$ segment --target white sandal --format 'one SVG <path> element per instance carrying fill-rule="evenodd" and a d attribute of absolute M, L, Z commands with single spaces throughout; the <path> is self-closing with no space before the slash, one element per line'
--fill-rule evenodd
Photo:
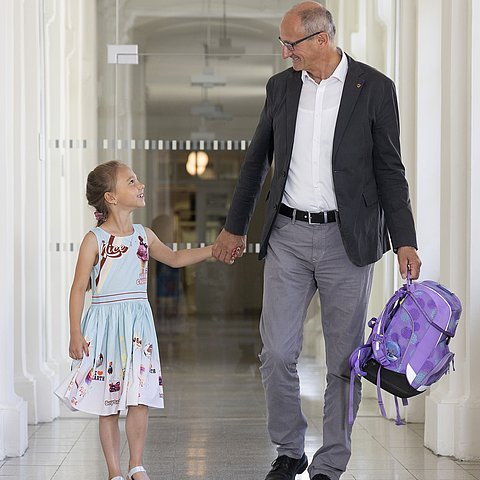
<path fill-rule="evenodd" d="M 121 476 L 116 476 L 111 479 L 112 480 L 123 480 L 125 479 Z"/>
<path fill-rule="evenodd" d="M 127 480 L 135 480 L 132 478 L 134 474 L 142 472 L 146 472 L 145 468 L 142 466 L 135 466 L 137 467 L 133 467 L 128 473 L 127 476 Z"/>

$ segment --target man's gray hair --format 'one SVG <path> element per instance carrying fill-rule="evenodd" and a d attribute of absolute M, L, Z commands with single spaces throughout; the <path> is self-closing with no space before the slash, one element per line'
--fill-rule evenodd
<path fill-rule="evenodd" d="M 305 30 L 305 34 L 312 34 L 319 31 L 325 32 L 328 34 L 330 41 L 334 41 L 336 30 L 332 15 L 324 6 L 320 5 L 317 7 L 309 8 L 309 7 L 296 11 L 299 17 Z"/>

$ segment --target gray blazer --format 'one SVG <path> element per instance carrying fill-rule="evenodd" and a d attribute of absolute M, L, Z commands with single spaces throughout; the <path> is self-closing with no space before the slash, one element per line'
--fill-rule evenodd
<path fill-rule="evenodd" d="M 417 248 L 416 236 L 407 183 L 400 153 L 398 108 L 394 83 L 387 77 L 368 65 L 358 62 L 347 56 L 349 65 L 340 104 L 334 136 L 332 159 L 333 180 L 339 215 L 339 226 L 347 255 L 354 264 L 362 266 L 375 262 L 390 248 L 389 235 L 395 250 L 402 246 L 411 246 Z M 264 181 L 275 155 L 275 167 L 267 198 L 267 205 L 259 258 L 263 258 L 267 254 L 268 240 L 282 199 L 291 160 L 298 104 L 302 86 L 301 73 L 290 68 L 269 78 L 266 88 L 266 101 L 242 167 L 224 228 L 229 232 L 238 235 L 245 235 Z"/>

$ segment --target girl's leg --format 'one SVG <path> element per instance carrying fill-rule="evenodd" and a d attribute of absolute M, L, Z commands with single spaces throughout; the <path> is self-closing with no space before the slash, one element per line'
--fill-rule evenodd
<path fill-rule="evenodd" d="M 99 429 L 100 439 L 102 446 L 108 469 L 109 478 L 121 475 L 120 458 L 120 434 L 118 422 L 119 414 L 114 414 L 112 415 L 99 417 Z"/>
<path fill-rule="evenodd" d="M 130 455 L 129 466 L 129 470 L 134 467 L 143 465 L 143 455 L 148 423 L 148 407 L 144 405 L 140 405 L 136 406 L 129 406 L 125 426 Z M 149 478 L 145 472 L 140 472 L 135 474 L 133 480 L 148 480 Z"/>

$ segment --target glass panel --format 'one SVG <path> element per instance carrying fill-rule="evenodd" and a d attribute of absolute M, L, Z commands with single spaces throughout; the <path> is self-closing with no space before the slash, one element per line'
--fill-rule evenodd
<path fill-rule="evenodd" d="M 135 220 L 152 227 L 165 243 L 180 248 L 213 242 L 224 224 L 231 198 L 245 153 L 263 103 L 265 81 L 274 71 L 275 55 L 263 56 L 263 62 L 271 65 L 257 87 L 252 80 L 250 87 L 240 86 L 245 80 L 238 72 L 248 69 L 246 56 L 219 60 L 200 56 L 141 55 L 138 65 L 117 65 L 117 88 L 120 93 L 117 106 L 119 113 L 117 119 L 116 158 L 129 162 L 146 185 L 147 207 L 143 210 L 135 212 Z M 259 202 L 249 233 L 249 254 L 230 269 L 214 260 L 183 269 L 179 272 L 154 262 L 151 266 L 150 291 L 152 302 L 157 305 L 157 315 L 177 314 L 182 307 L 186 313 L 258 314 L 261 302 L 263 264 L 257 261 L 255 253 L 260 237 L 264 206 L 263 197 Z M 212 75 L 223 78 L 224 85 L 212 87 L 206 85 Z M 104 159 L 111 158 L 112 152 L 108 150 L 101 152 Z M 204 85 L 192 85 L 195 81 L 204 82 Z"/>
<path fill-rule="evenodd" d="M 147 185 L 147 208 L 135 213 L 136 220 L 154 228 L 161 239 L 175 247 L 183 248 L 213 242 L 223 225 L 240 167 L 264 102 L 266 81 L 273 74 L 289 67 L 291 62 L 283 60 L 277 38 L 279 24 L 283 15 L 292 5 L 290 1 L 278 1 L 273 3 L 218 1 L 163 3 L 160 10 L 147 1 L 134 0 L 126 2 L 103 2 L 99 7 L 99 47 L 112 42 L 114 32 L 115 43 L 138 45 L 138 65 L 99 64 L 102 94 L 99 98 L 99 137 L 111 140 L 115 157 L 130 163 Z M 249 233 L 249 254 L 231 269 L 215 262 L 207 262 L 178 272 L 156 263 L 151 267 L 150 294 L 157 315 L 177 314 L 180 307 L 187 313 L 218 313 L 227 314 L 253 312 L 257 315 L 261 307 L 262 275 L 263 264 L 256 261 L 265 204 L 262 197 L 258 203 Z M 395 29 L 385 27 L 394 14 L 394 2 L 356 4 L 353 10 L 346 10 L 345 3 L 332 1 L 327 5 L 345 26 L 339 39 L 357 58 L 366 60 L 384 71 L 393 65 L 388 54 L 393 44 Z M 111 158 L 112 153 L 109 149 L 101 152 L 102 161 Z M 115 12 L 115 30 L 108 20 Z M 376 33 L 369 38 L 368 31 Z"/>
<path fill-rule="evenodd" d="M 82 225 L 68 218 L 69 208 L 83 196 L 77 179 L 99 162 L 117 158 L 131 165 L 147 186 L 147 207 L 135 213 L 135 220 L 153 228 L 166 243 L 178 248 L 212 242 L 223 225 L 240 167 L 264 102 L 266 81 L 272 75 L 290 66 L 290 61 L 282 61 L 277 28 L 283 15 L 292 5 L 291 0 L 259 1 L 207 0 L 195 1 L 107 0 L 69 5 L 64 15 L 53 0 L 45 0 L 47 54 L 47 128 L 51 174 L 46 181 L 53 186 L 65 181 L 65 191 L 52 193 L 48 199 L 53 221 L 64 228 L 65 218 L 73 225 L 60 233 L 66 238 L 51 238 L 51 245 L 76 242 L 81 238 L 76 229 Z M 153 304 L 162 316 L 177 312 L 258 314 L 261 304 L 262 263 L 255 260 L 263 222 L 265 192 L 262 192 L 249 232 L 248 253 L 230 269 L 213 261 L 174 272 L 157 265 L 151 265 L 150 292 Z M 359 60 L 364 61 L 395 77 L 395 0 L 374 0 L 356 1 L 332 0 L 325 2 L 337 22 L 337 44 Z M 138 45 L 138 65 L 107 63 L 107 45 Z M 198 153 L 190 160 L 191 174 L 185 170 L 190 153 Z"/>
<path fill-rule="evenodd" d="M 163 241 L 175 248 L 185 248 L 213 242 L 223 226 L 243 159 L 264 102 L 266 81 L 271 75 L 289 66 L 281 58 L 277 40 L 279 20 L 285 7 L 273 12 L 250 6 L 243 9 L 243 14 L 234 18 L 227 17 L 227 5 L 222 2 L 203 2 L 160 11 L 142 10 L 146 2 L 125 2 L 117 12 L 122 43 L 137 44 L 140 54 L 136 65 L 99 64 L 99 78 L 104 79 L 100 90 L 108 94 L 99 96 L 99 136 L 108 140 L 117 158 L 130 163 L 146 184 L 147 208 L 135 213 L 135 220 L 152 227 Z M 150 297 L 157 317 L 187 313 L 254 314 L 257 318 L 261 305 L 263 265 L 256 257 L 264 213 L 264 197 L 262 193 L 249 233 L 248 254 L 230 269 L 214 260 L 177 271 L 155 262 L 150 267 Z M 111 36 L 100 19 L 99 37 Z M 113 152 L 109 149 L 101 151 L 101 160 L 110 159 Z M 98 12 L 108 16 L 115 5 L 112 1 L 109 8 L 105 7 Z M 113 89 L 107 86 L 113 78 Z"/>

